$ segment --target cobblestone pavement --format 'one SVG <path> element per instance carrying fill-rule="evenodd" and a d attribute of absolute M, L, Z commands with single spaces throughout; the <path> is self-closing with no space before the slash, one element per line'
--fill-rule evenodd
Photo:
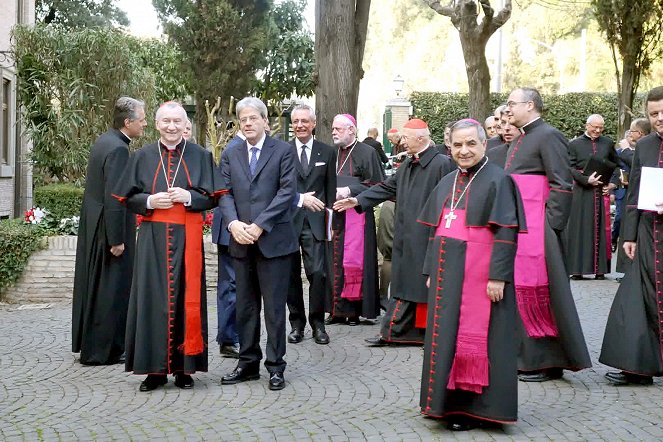
<path fill-rule="evenodd" d="M 307 340 L 297 345 L 287 344 L 286 388 L 279 392 L 268 391 L 266 371 L 262 368 L 262 380 L 231 386 L 220 386 L 220 377 L 234 367 L 234 360 L 221 358 L 215 343 L 210 344 L 210 372 L 193 375 L 196 383 L 194 390 L 181 391 L 171 383 L 151 393 L 139 393 L 138 386 L 143 377 L 125 373 L 122 366 L 92 367 L 81 366 L 70 351 L 70 304 L 54 304 L 51 308 L 39 310 L 19 310 L 16 305 L 0 305 L 0 440 L 262 440 L 369 441 L 467 440 L 663 440 L 663 383 L 658 379 L 652 387 L 612 387 L 602 378 L 608 367 L 596 363 L 608 310 L 617 285 L 614 281 L 573 281 L 574 292 L 595 367 L 578 373 L 566 373 L 563 380 L 537 384 L 519 384 L 519 422 L 499 430 L 476 430 L 464 433 L 450 433 L 440 421 L 424 418 L 419 414 L 418 401 L 422 351 L 415 347 L 387 348 L 365 348 L 362 339 L 377 334 L 378 326 L 328 326 L 332 341 L 328 346 L 316 345 L 307 330 Z M 216 308 L 210 303 L 210 325 L 215 328 Z"/>

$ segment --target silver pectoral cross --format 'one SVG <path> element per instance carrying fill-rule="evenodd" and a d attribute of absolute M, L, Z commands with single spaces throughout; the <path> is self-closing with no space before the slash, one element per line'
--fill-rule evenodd
<path fill-rule="evenodd" d="M 446 219 L 445 228 L 449 229 L 451 226 L 452 221 L 456 219 L 457 217 L 452 210 L 449 213 L 444 216 L 445 221 Z"/>

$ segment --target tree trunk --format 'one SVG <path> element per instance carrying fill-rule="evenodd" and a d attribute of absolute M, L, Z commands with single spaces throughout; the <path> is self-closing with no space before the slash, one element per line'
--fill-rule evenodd
<path fill-rule="evenodd" d="M 468 107 L 469 117 L 481 122 L 486 118 L 493 113 L 490 103 L 490 73 L 485 55 L 485 51 L 487 40 L 474 35 L 461 32 L 460 35 L 461 44 L 464 56 L 469 88 L 469 100 Z"/>
<path fill-rule="evenodd" d="M 617 138 L 616 142 L 620 139 L 626 129 L 630 127 L 632 118 L 635 90 L 636 68 L 635 63 L 629 60 L 624 60 L 622 65 L 621 86 L 621 95 L 619 98 L 619 113 Z"/>
<path fill-rule="evenodd" d="M 197 134 L 196 141 L 200 146 L 206 147 L 207 130 L 207 115 L 205 107 L 205 97 L 199 94 L 196 94 L 196 114 L 195 114 Z M 213 106 L 214 101 L 210 100 Z"/>
<path fill-rule="evenodd" d="M 331 128 L 334 115 L 341 113 L 348 113 L 356 117 L 360 81 L 363 76 L 362 62 L 366 35 L 370 0 L 316 0 L 315 13 L 315 45 L 316 111 L 317 117 L 316 138 L 331 145 Z"/>

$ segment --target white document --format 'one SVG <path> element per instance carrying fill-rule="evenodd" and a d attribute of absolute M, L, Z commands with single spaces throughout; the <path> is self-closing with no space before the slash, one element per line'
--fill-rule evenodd
<path fill-rule="evenodd" d="M 663 208 L 655 205 L 663 202 L 663 168 L 646 167 L 642 167 L 641 172 L 639 192 L 638 205 L 638 210 L 657 211 L 662 210 Z"/>

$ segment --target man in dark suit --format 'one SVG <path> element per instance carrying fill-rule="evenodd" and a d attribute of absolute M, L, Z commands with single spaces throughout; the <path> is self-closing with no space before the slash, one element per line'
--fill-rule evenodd
<path fill-rule="evenodd" d="M 386 154 L 383 149 L 382 144 L 377 140 L 378 132 L 377 128 L 372 127 L 367 130 L 367 136 L 362 142 L 371 146 L 375 149 L 378 154 L 383 165 L 387 164 L 389 160 Z"/>
<path fill-rule="evenodd" d="M 326 284 L 325 255 L 327 237 L 324 208 L 331 209 L 336 196 L 336 151 L 331 147 L 313 139 L 313 131 L 316 125 L 316 119 L 314 109 L 307 105 L 298 105 L 291 113 L 292 124 L 296 137 L 291 143 L 293 153 L 299 160 L 295 159 L 297 182 L 297 193 L 295 197 L 296 210 L 293 222 L 302 252 L 297 252 L 293 261 L 290 288 L 288 295 L 288 305 L 292 330 L 288 338 L 289 343 L 300 343 L 303 339 L 306 320 L 301 273 L 301 257 L 303 253 L 304 268 L 309 284 L 309 320 L 313 333 L 313 338 L 317 344 L 329 344 L 329 337 L 325 330 L 324 320 Z"/>
<path fill-rule="evenodd" d="M 223 357 L 239 358 L 239 339 L 236 324 L 236 290 L 235 273 L 229 251 L 230 234 L 228 230 L 222 227 L 223 216 L 220 207 L 216 207 L 213 213 L 212 232 L 212 242 L 217 244 L 218 250 L 217 308 L 217 333 L 216 340 L 219 345 L 220 353 Z M 224 149 L 228 150 L 244 146 L 245 139 L 239 131 Z"/>
<path fill-rule="evenodd" d="M 284 374 L 286 363 L 283 358 L 286 351 L 285 326 L 285 309 L 289 283 L 289 278 L 283 278 L 291 272 L 293 254 L 299 249 L 292 222 L 293 202 L 296 190 L 295 165 L 291 146 L 266 135 L 265 130 L 268 125 L 267 109 L 263 102 L 254 97 L 246 97 L 237 103 L 236 110 L 241 130 L 247 139 L 244 146 L 224 151 L 221 162 L 221 170 L 228 194 L 221 198 L 220 204 L 225 225 L 231 234 L 229 249 L 236 275 L 237 295 L 237 318 L 240 346 L 239 363 L 233 371 L 222 378 L 222 384 L 228 385 L 259 378 L 259 365 L 263 355 L 260 346 L 260 321 L 261 297 L 265 305 L 265 322 L 267 333 L 266 356 L 265 365 L 270 374 L 269 386 L 270 390 L 280 390 L 285 387 Z"/>

